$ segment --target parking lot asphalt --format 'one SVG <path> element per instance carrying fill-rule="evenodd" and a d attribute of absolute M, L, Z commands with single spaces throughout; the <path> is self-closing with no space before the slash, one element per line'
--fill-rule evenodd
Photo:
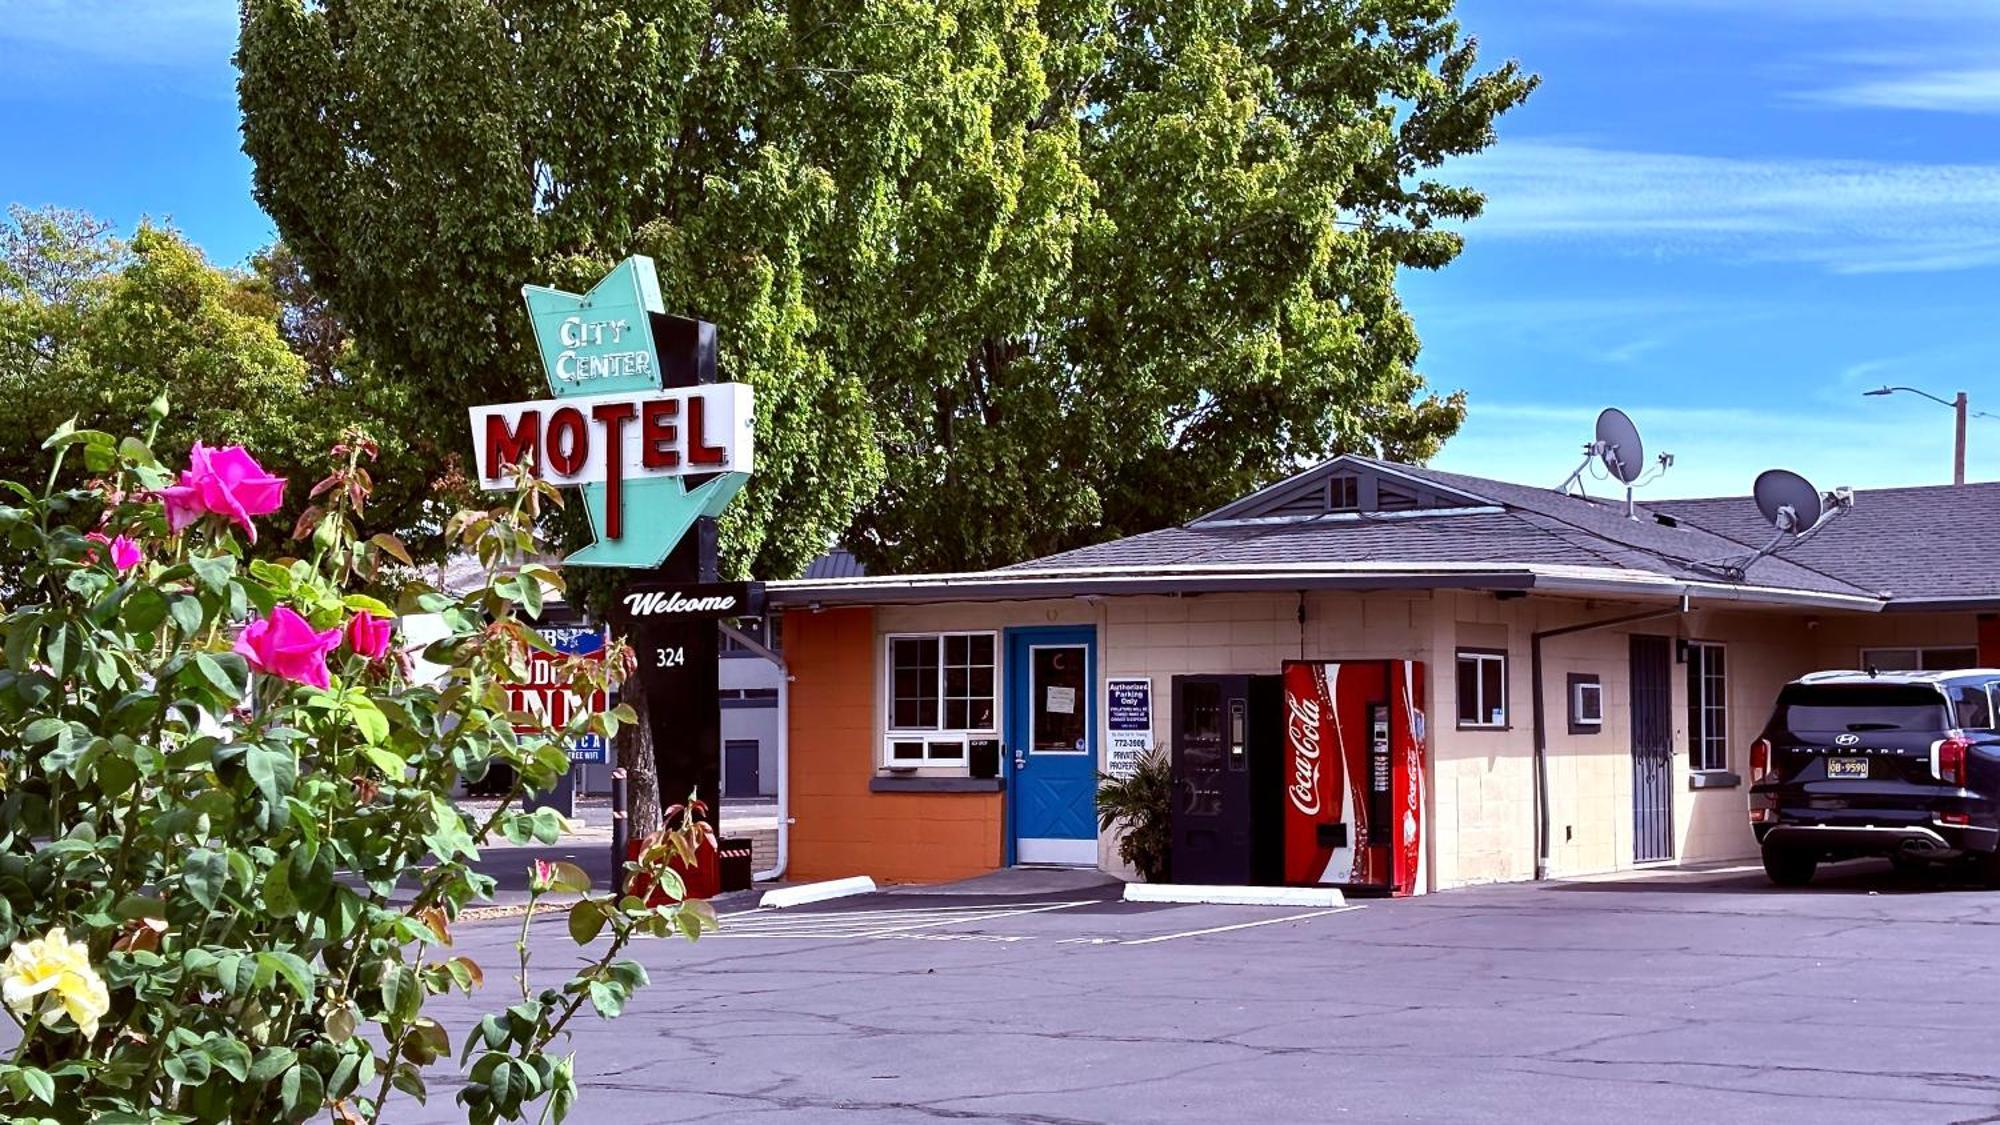
<path fill-rule="evenodd" d="M 1775 890 L 1754 870 L 1658 874 L 1608 881 L 1475 888 L 1404 900 L 1358 899 L 1340 911 L 1120 903 L 1115 885 L 1057 884 L 1019 893 L 890 893 L 779 912 L 738 910 L 700 944 L 648 940 L 636 952 L 654 979 L 618 1022 L 579 1019 L 574 1044 L 584 1093 L 571 1120 L 591 1123 L 996 1121 L 1067 1125 L 1101 1122 L 1535 1121 L 2000 1122 L 2000 892 L 1901 876 L 1867 861 L 1825 870 L 1809 889 Z M 474 1013 L 506 1006 L 515 926 L 489 923 L 461 928 L 457 947 L 487 966 L 483 995 L 434 1002 L 458 1044 Z M 556 970 L 577 956 L 556 917 L 532 923 L 538 965 Z M 403 1106 L 390 1121 L 453 1122 L 451 1080 L 436 1075 L 432 1107 Z"/>

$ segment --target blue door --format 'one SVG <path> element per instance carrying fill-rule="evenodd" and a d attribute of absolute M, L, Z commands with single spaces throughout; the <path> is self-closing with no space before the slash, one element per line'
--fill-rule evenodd
<path fill-rule="evenodd" d="M 1092 627 L 1038 627 L 1007 630 L 1007 741 L 1009 775 L 1009 850 L 1013 863 L 1097 865 L 1095 793 L 1097 771 L 1095 633 Z"/>

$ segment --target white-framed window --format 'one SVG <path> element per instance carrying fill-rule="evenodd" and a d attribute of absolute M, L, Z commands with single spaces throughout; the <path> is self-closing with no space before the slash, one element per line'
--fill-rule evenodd
<path fill-rule="evenodd" d="M 886 738 L 883 756 L 888 767 L 965 763 L 969 736 L 993 736 L 998 730 L 997 634 L 990 632 L 947 632 L 891 635 L 885 638 Z"/>
<path fill-rule="evenodd" d="M 1861 650 L 1860 668 L 1881 671 L 1948 671 L 1979 666 L 1978 649 L 1970 646 L 1938 646 L 1934 647 L 1897 647 L 1865 648 Z"/>
<path fill-rule="evenodd" d="M 1691 769 L 1701 771 L 1725 771 L 1729 769 L 1726 658 L 1724 646 L 1716 643 L 1691 641 L 1686 644 L 1688 731 Z"/>
<path fill-rule="evenodd" d="M 1507 725 L 1507 697 L 1506 654 L 1501 650 L 1461 649 L 1457 652 L 1457 726 L 1462 729 L 1504 729 Z"/>
<path fill-rule="evenodd" d="M 1603 694 L 1601 682 L 1595 674 L 1571 674 L 1569 678 L 1570 697 L 1569 704 L 1569 724 L 1573 732 L 1595 732 L 1603 727 Z"/>

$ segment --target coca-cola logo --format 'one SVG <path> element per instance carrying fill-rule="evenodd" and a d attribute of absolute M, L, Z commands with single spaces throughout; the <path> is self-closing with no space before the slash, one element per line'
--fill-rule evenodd
<path fill-rule="evenodd" d="M 1296 809 L 1305 816 L 1317 816 L 1320 811 L 1320 720 L 1321 712 L 1317 698 L 1304 698 L 1288 693 L 1288 740 L 1291 746 L 1293 778 L 1288 790 L 1290 800 Z"/>

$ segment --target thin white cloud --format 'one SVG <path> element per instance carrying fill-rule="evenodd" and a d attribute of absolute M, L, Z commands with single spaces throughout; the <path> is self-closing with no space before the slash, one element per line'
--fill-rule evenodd
<path fill-rule="evenodd" d="M 1801 93 L 1799 100 L 1842 107 L 1910 110 L 1975 114 L 2000 114 L 2000 68 L 1979 68 L 1922 70 L 1904 74 L 1877 78 Z"/>
<path fill-rule="evenodd" d="M 1840 273 L 1949 271 L 2000 264 L 2000 164 L 1911 164 L 1830 160 L 1758 160 L 1618 150 L 1557 141 L 1513 141 L 1459 163 L 1455 173 L 1488 193 L 1488 213 L 1469 228 L 1471 237 L 1590 243 L 1637 254 L 1803 263 Z"/>

